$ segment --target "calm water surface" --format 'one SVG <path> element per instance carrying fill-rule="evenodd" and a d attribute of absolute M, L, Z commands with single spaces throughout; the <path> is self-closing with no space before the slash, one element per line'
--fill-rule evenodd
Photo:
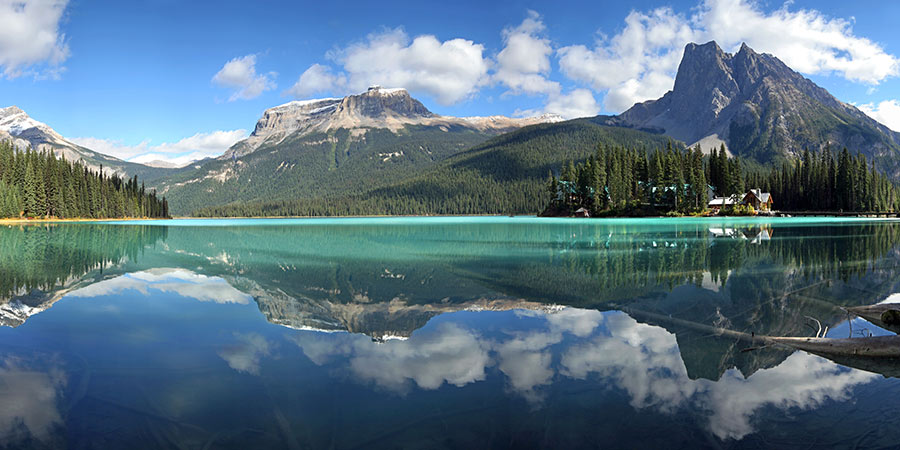
<path fill-rule="evenodd" d="M 811 336 L 810 316 L 828 326 L 830 338 L 889 333 L 857 318 L 850 322 L 840 307 L 900 301 L 900 222 L 851 219 L 756 219 L 580 220 L 514 218 L 381 218 L 373 219 L 191 220 L 0 227 L 0 448 L 530 448 L 895 448 L 900 440 L 897 422 L 900 363 L 866 371 L 806 353 L 767 348 L 747 351 L 748 344 L 707 330 L 711 327 L 770 335 Z"/>

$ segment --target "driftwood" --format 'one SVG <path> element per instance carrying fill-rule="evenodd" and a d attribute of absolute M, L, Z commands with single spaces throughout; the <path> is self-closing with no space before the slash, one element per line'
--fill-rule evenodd
<path fill-rule="evenodd" d="M 860 337 L 849 338 L 803 337 L 791 337 L 759 335 L 706 325 L 674 317 L 627 308 L 621 308 L 627 313 L 633 317 L 660 323 L 669 323 L 698 331 L 720 336 L 729 337 L 749 343 L 751 349 L 769 346 L 783 347 L 800 350 L 830 358 L 837 356 L 861 358 L 882 358 L 886 360 L 896 359 L 900 362 L 900 335 Z M 825 336 L 820 326 L 816 336 Z"/>
<path fill-rule="evenodd" d="M 786 346 L 822 356 L 838 355 L 877 358 L 900 358 L 900 336 L 896 335 L 883 336 L 859 337 L 852 338 L 778 337 L 763 336 L 757 338 L 768 344 L 774 344 Z"/>
<path fill-rule="evenodd" d="M 763 348 L 781 348 L 805 351 L 825 358 L 845 366 L 880 374 L 886 377 L 900 377 L 900 335 L 875 336 L 844 338 L 830 338 L 824 337 L 827 332 L 817 320 L 811 319 L 819 325 L 817 330 L 814 326 L 815 337 L 768 336 L 742 332 L 703 324 L 666 315 L 649 312 L 626 307 L 619 308 L 636 319 L 659 323 L 666 323 L 716 336 L 732 338 L 749 344 L 743 351 L 751 351 Z M 849 313 L 854 314 L 880 327 L 900 333 L 900 303 L 846 308 Z"/>
<path fill-rule="evenodd" d="M 880 327 L 895 333 L 900 333 L 900 304 L 892 303 L 880 304 L 852 307 L 845 308 L 848 312 L 864 319 Z"/>

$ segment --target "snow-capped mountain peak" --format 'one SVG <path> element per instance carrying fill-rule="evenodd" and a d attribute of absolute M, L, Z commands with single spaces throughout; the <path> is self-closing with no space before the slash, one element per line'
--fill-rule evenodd
<path fill-rule="evenodd" d="M 357 130 L 371 128 L 387 129 L 396 132 L 408 125 L 447 127 L 460 126 L 481 131 L 503 132 L 538 123 L 559 122 L 562 118 L 554 114 L 528 118 L 513 118 L 502 116 L 476 117 L 463 117 L 441 116 L 430 111 L 404 88 L 389 88 L 373 85 L 364 92 L 342 98 L 325 98 L 293 101 L 267 109 L 257 123 L 253 133 L 246 139 L 237 143 L 220 158 L 226 159 L 247 154 L 258 148 L 264 143 L 277 144 L 287 137 L 341 129 Z"/>

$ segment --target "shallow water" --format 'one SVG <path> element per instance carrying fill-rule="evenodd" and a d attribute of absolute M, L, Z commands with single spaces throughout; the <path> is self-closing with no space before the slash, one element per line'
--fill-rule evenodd
<path fill-rule="evenodd" d="M 812 335 L 810 316 L 827 325 L 833 338 L 888 333 L 858 318 L 849 323 L 840 307 L 900 300 L 900 221 L 854 219 L 637 219 L 583 220 L 491 217 L 421 218 L 179 220 L 0 227 L 0 447 L 23 448 L 597 448 L 700 448 L 893 447 L 900 439 L 893 402 L 900 390 L 892 364 L 865 371 L 805 353 L 770 348 L 746 351 L 748 344 L 705 331 L 704 325 L 768 335 Z"/>

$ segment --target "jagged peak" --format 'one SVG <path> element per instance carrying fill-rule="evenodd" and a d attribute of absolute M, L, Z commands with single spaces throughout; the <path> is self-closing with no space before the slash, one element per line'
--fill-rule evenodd
<path fill-rule="evenodd" d="M 746 42 L 742 42 L 739 51 L 736 53 L 740 54 L 744 53 L 745 54 L 756 54 L 756 53 Z"/>
<path fill-rule="evenodd" d="M 689 43 L 685 46 L 684 57 L 685 59 L 691 55 L 706 55 L 725 56 L 727 55 L 718 44 L 715 40 L 712 40 L 703 44 Z"/>
<path fill-rule="evenodd" d="M 18 107 L 14 105 L 6 107 L 0 109 L 0 116 L 7 116 L 19 114 L 26 114 L 23 110 Z"/>

